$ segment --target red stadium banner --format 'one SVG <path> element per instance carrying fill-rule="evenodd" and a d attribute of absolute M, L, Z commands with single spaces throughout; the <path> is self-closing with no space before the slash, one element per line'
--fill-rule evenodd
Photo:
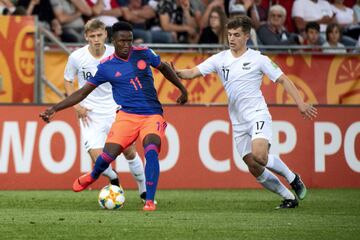
<path fill-rule="evenodd" d="M 292 55 L 286 54 L 280 54 L 278 55 L 269 55 L 282 69 L 296 85 L 307 102 L 315 104 L 360 104 L 360 55 L 344 55 L 296 54 Z M 183 81 L 189 92 L 189 103 L 200 104 L 227 104 L 227 97 L 222 85 L 216 74 L 212 74 L 205 77 L 200 77 L 191 81 Z M 63 89 L 63 73 L 67 58 L 67 54 L 62 53 L 47 52 L 45 56 L 45 73 L 47 78 L 56 85 L 59 89 Z M 159 53 L 161 57 L 162 61 L 173 62 L 177 68 L 191 68 L 208 58 L 210 54 L 202 53 Z M 275 84 L 265 77 L 262 87 L 263 94 L 269 104 L 293 104 L 291 97 L 286 94 L 280 84 Z M 155 86 L 158 92 L 159 99 L 163 103 L 176 103 L 176 96 L 178 96 L 178 89 L 165 79 L 159 71 L 154 70 Z M 46 97 L 46 102 L 50 103 L 59 101 L 58 97 L 47 88 Z"/>
<path fill-rule="evenodd" d="M 46 106 L 0 106 L 0 189 L 71 189 L 72 181 L 81 174 L 92 169 L 88 157 L 81 152 L 78 122 L 73 111 L 69 110 L 58 113 L 50 124 L 46 124 L 39 119 L 38 115 Z M 225 106 L 204 107 L 200 106 L 167 106 L 165 110 L 165 117 L 169 123 L 160 156 L 161 175 L 159 185 L 159 189 L 252 188 L 261 187 L 250 174 L 236 151 L 232 140 L 231 126 Z M 270 107 L 273 117 L 273 136 L 272 153 L 279 154 L 289 167 L 300 174 L 309 188 L 360 188 L 360 107 L 319 107 L 319 117 L 314 121 L 303 120 L 295 107 L 288 107 Z M 114 165 L 120 175 L 123 187 L 135 189 L 136 185 L 128 171 L 128 166 L 124 159 L 120 157 Z M 92 187 L 98 188 L 106 184 L 104 177 Z M 142 156 L 142 150 L 138 143 L 138 149 Z"/>
<path fill-rule="evenodd" d="M 308 103 L 317 104 L 360 104 L 360 55 L 344 55 L 298 54 L 294 55 L 284 54 L 274 55 L 270 54 L 269 57 L 279 65 L 285 74 L 287 74 L 297 87 Z M 189 99 L 190 103 L 216 103 L 227 104 L 227 98 L 221 82 L 216 74 L 212 74 L 205 77 L 199 77 L 198 79 L 184 82 L 189 92 Z M 161 53 L 162 61 L 173 62 L 177 68 L 191 68 L 197 65 L 209 57 L 209 54 L 187 53 L 180 53 L 176 54 L 166 53 Z M 292 98 L 286 94 L 284 90 L 280 84 L 275 84 L 265 77 L 262 87 L 262 91 L 266 99 L 269 104 L 294 104 Z M 164 103 L 175 103 L 178 90 L 174 87 L 163 77 L 159 71 L 154 70 L 159 98 Z"/>
<path fill-rule="evenodd" d="M 34 49 L 35 44 L 34 35 L 35 28 L 34 25 L 34 17 L 29 16 L 25 17 L 13 16 L 0 16 L 0 95 L 0 102 L 15 103 L 26 103 L 33 102 L 34 96 L 34 74 L 35 76 L 34 61 L 35 56 Z"/>

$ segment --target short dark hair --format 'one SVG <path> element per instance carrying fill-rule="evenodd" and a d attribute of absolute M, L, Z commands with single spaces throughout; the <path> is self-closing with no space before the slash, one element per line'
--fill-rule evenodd
<path fill-rule="evenodd" d="M 305 31 L 308 32 L 309 29 L 313 29 L 318 31 L 316 32 L 320 32 L 320 25 L 316 22 L 308 22 L 305 27 Z"/>
<path fill-rule="evenodd" d="M 234 29 L 239 28 L 241 27 L 243 32 L 246 33 L 250 33 L 250 32 L 252 25 L 252 19 L 245 15 L 241 15 L 241 16 L 236 17 L 230 20 L 227 25 L 227 29 Z"/>
<path fill-rule="evenodd" d="M 123 21 L 121 21 L 114 23 L 112 26 L 111 31 L 113 35 L 115 32 L 122 31 L 131 31 L 132 33 L 133 29 L 133 28 L 131 24 L 127 22 Z"/>

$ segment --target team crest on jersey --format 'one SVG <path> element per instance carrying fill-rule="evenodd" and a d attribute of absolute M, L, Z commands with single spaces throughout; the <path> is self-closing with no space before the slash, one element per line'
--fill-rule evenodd
<path fill-rule="evenodd" d="M 137 63 L 137 65 L 138 69 L 143 70 L 147 67 L 147 65 L 145 61 L 143 60 L 139 60 Z"/>
<path fill-rule="evenodd" d="M 251 67 L 247 65 L 251 64 L 251 62 L 245 62 L 244 64 L 243 62 L 243 66 L 242 69 L 245 70 L 249 70 L 250 68 Z"/>

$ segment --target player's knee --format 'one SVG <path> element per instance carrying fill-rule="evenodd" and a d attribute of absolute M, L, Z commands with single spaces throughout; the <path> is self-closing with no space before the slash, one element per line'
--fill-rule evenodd
<path fill-rule="evenodd" d="M 249 171 L 254 177 L 258 177 L 259 176 L 263 173 L 264 169 L 264 167 L 256 161 L 253 155 L 251 154 L 247 154 L 243 159 L 246 164 L 247 164 Z"/>
<path fill-rule="evenodd" d="M 115 159 L 118 155 L 120 155 L 123 150 L 123 148 L 118 144 L 110 143 L 106 143 L 104 147 L 103 152 L 107 153 L 110 156 Z"/>
<path fill-rule="evenodd" d="M 130 151 L 124 151 L 123 153 L 126 159 L 129 160 L 133 160 L 136 156 L 136 152 L 132 150 Z"/>
<path fill-rule="evenodd" d="M 266 166 L 268 158 L 268 153 L 263 151 L 254 151 L 252 154 L 255 161 L 259 164 L 263 166 Z"/>
<path fill-rule="evenodd" d="M 258 169 L 259 169 L 260 165 L 256 162 L 252 154 L 249 154 L 243 158 L 244 161 L 248 167 L 250 172 L 255 171 Z"/>
<path fill-rule="evenodd" d="M 247 164 L 249 171 L 252 175 L 256 177 L 260 175 L 262 171 L 263 167 L 252 158 L 248 161 L 245 161 L 246 165 Z"/>
<path fill-rule="evenodd" d="M 150 144 L 156 145 L 159 149 L 161 145 L 161 139 L 158 135 L 154 134 L 150 134 L 146 136 L 143 141 L 143 146 L 145 147 L 149 145 Z"/>
<path fill-rule="evenodd" d="M 254 173 L 259 171 L 259 166 L 260 168 L 259 164 L 256 164 L 255 162 L 247 165 L 250 172 L 251 173 L 253 174 Z"/>

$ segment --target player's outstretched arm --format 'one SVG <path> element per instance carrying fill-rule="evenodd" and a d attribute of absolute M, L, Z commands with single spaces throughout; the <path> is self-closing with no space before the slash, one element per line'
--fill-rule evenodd
<path fill-rule="evenodd" d="M 298 90 L 292 81 L 284 74 L 282 74 L 277 80 L 277 82 L 281 84 L 284 88 L 287 93 L 293 98 L 297 105 L 300 112 L 303 116 L 305 118 L 312 119 L 316 117 L 317 115 L 317 109 L 313 106 L 310 104 L 304 102 Z"/>
<path fill-rule="evenodd" d="M 181 95 L 177 100 L 178 103 L 180 104 L 184 104 L 187 102 L 188 98 L 188 94 L 186 89 L 182 83 L 180 81 L 176 74 L 168 63 L 161 62 L 159 66 L 157 68 L 165 77 L 167 79 L 173 84 L 181 91 Z"/>
<path fill-rule="evenodd" d="M 84 125 L 85 126 L 89 126 L 90 119 L 88 115 L 88 112 L 91 110 L 84 107 L 79 104 L 75 104 L 74 107 L 75 110 L 78 118 L 81 120 Z M 64 82 L 64 86 L 67 96 L 69 96 L 75 92 L 76 90 L 73 82 L 65 80 Z"/>
<path fill-rule="evenodd" d="M 189 69 L 176 69 L 172 61 L 171 63 L 171 67 L 176 74 L 179 78 L 189 80 L 197 77 L 202 76 L 202 75 L 198 68 L 196 67 Z"/>
<path fill-rule="evenodd" d="M 89 84 L 85 84 L 83 87 L 76 91 L 68 97 L 63 100 L 55 105 L 51 107 L 50 107 L 43 112 L 38 115 L 46 122 L 50 122 L 51 118 L 55 115 L 56 112 L 67 108 L 72 106 L 78 103 L 87 97 L 96 87 L 96 86 Z"/>

